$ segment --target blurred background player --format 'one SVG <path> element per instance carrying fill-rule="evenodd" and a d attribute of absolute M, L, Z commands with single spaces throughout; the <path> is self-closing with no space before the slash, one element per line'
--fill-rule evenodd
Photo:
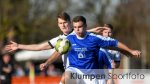
<path fill-rule="evenodd" d="M 13 62 L 11 60 L 11 56 L 8 54 L 3 54 L 2 59 L 2 61 L 0 63 L 0 75 L 1 83 L 0 84 L 11 84 L 12 74 L 14 69 L 13 64 Z"/>

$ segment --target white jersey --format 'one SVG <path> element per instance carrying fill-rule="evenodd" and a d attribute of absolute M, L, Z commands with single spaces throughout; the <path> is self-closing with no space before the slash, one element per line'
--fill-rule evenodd
<path fill-rule="evenodd" d="M 116 61 L 120 61 L 121 59 L 121 57 L 120 52 L 114 50 L 110 50 L 101 48 L 99 49 L 104 52 L 108 58 L 111 63 L 112 60 Z"/>
<path fill-rule="evenodd" d="M 60 35 L 48 41 L 49 45 L 53 47 L 54 49 L 54 45 L 55 46 L 58 39 L 62 38 L 66 38 L 67 36 L 63 34 L 64 35 Z M 67 54 L 63 54 L 65 55 L 62 55 L 62 59 L 64 67 L 65 68 L 69 66 L 69 61 L 67 57 Z"/>

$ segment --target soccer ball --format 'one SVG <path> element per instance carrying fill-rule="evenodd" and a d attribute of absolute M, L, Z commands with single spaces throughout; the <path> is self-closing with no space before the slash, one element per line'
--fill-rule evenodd
<path fill-rule="evenodd" d="M 70 48 L 71 45 L 68 39 L 64 38 L 61 38 L 57 40 L 55 47 L 56 51 L 62 54 L 66 54 Z"/>

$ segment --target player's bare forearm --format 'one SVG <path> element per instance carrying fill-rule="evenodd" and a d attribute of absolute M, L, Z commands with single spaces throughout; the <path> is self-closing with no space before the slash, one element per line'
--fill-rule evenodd
<path fill-rule="evenodd" d="M 47 65 L 51 64 L 52 63 L 58 59 L 58 58 L 61 54 L 56 51 L 48 58 L 48 60 L 44 63 Z"/>
<path fill-rule="evenodd" d="M 120 52 L 126 55 L 133 56 L 140 57 L 141 53 L 141 52 L 137 50 L 133 50 L 129 48 L 129 47 L 124 44 L 120 42 L 118 42 L 118 47 L 120 50 Z"/>
<path fill-rule="evenodd" d="M 124 44 L 120 42 L 118 42 L 118 48 L 119 48 L 130 53 L 132 52 L 132 49 L 129 48 Z"/>
<path fill-rule="evenodd" d="M 89 29 L 86 31 L 91 32 L 98 34 L 100 34 L 102 30 L 109 29 L 106 27 L 97 27 L 95 28 Z"/>
<path fill-rule="evenodd" d="M 47 50 L 53 48 L 46 42 L 44 43 L 38 44 L 26 45 L 22 44 L 18 44 L 18 49 L 29 50 L 38 51 L 43 50 Z"/>
<path fill-rule="evenodd" d="M 56 51 L 48 58 L 48 60 L 47 61 L 39 65 L 39 67 L 41 71 L 45 70 L 48 66 L 50 64 L 57 60 L 57 59 L 61 54 Z"/>
<path fill-rule="evenodd" d="M 53 48 L 53 47 L 51 44 L 50 46 L 48 42 L 45 42 L 38 44 L 27 45 L 21 44 L 15 43 L 17 42 L 10 41 L 10 44 L 6 45 L 4 49 L 6 51 L 11 52 L 19 49 L 26 50 L 38 51 L 43 50 L 47 50 Z"/>
<path fill-rule="evenodd" d="M 129 47 L 124 44 L 120 42 L 118 42 L 118 47 L 109 47 L 106 49 L 116 50 L 127 56 L 133 56 L 140 57 L 141 53 L 141 52 L 137 50 L 133 50 L 129 48 Z"/>

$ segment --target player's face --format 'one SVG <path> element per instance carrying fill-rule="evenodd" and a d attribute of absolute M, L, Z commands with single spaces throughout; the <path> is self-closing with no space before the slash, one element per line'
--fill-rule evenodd
<path fill-rule="evenodd" d="M 112 35 L 111 29 L 106 29 L 108 30 L 103 30 L 102 35 L 105 37 L 111 37 Z"/>
<path fill-rule="evenodd" d="M 86 26 L 82 23 L 84 22 L 78 21 L 80 22 L 73 22 L 74 32 L 80 37 L 84 37 L 84 34 L 86 30 Z"/>
<path fill-rule="evenodd" d="M 68 35 L 70 32 L 71 31 L 70 22 L 62 19 L 60 18 L 58 18 L 58 25 L 60 29 L 63 33 L 64 34 Z"/>
<path fill-rule="evenodd" d="M 10 56 L 9 55 L 5 55 L 3 58 L 3 60 L 6 64 L 7 63 L 10 61 Z"/>

